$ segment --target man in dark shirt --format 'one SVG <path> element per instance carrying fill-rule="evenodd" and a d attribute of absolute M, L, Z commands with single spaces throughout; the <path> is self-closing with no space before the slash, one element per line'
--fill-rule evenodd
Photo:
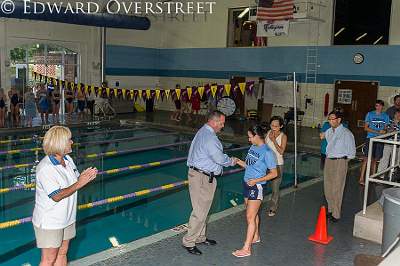
<path fill-rule="evenodd" d="M 389 117 L 392 121 L 394 117 L 394 115 L 397 109 L 400 109 L 400 95 L 396 95 L 394 98 L 394 105 L 388 108 L 386 112 L 389 116 Z"/>

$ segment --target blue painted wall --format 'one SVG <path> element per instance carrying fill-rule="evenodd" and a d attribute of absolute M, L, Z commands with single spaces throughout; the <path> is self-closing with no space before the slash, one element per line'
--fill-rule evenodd
<path fill-rule="evenodd" d="M 107 57 L 106 74 L 117 76 L 161 76 L 215 78 L 228 78 L 233 75 L 242 76 L 260 76 L 273 79 L 284 79 L 283 76 L 294 71 L 299 72 L 300 79 L 304 80 L 307 47 L 280 47 L 258 48 L 206 48 L 184 49 L 157 49 L 121 46 L 115 46 L 109 45 L 107 49 Z M 400 46 L 324 46 L 318 48 L 319 60 L 317 83 L 332 83 L 337 79 L 360 80 L 378 80 L 382 86 L 400 86 Z M 363 64 L 353 64 L 353 57 L 355 53 L 362 53 L 365 59 Z"/>

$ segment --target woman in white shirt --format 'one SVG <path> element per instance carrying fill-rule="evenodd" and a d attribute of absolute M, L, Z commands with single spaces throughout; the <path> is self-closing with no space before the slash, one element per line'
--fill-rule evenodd
<path fill-rule="evenodd" d="M 75 228 L 77 204 L 77 191 L 96 177 L 97 173 L 97 168 L 89 168 L 84 170 L 80 175 L 71 157 L 67 154 L 72 151 L 71 131 L 66 127 L 60 126 L 54 126 L 46 132 L 43 142 L 43 148 L 46 155 L 37 166 L 36 175 L 36 187 L 35 204 L 32 221 L 34 228 L 37 245 L 41 250 L 41 260 L 40 265 L 67 265 L 67 253 L 70 239 L 74 238 L 76 234 Z"/>
<path fill-rule="evenodd" d="M 279 188 L 282 181 L 284 160 L 283 157 L 287 144 L 287 136 L 282 131 L 283 126 L 285 121 L 279 116 L 273 116 L 270 121 L 271 130 L 267 132 L 265 141 L 268 146 L 272 149 L 276 157 L 277 162 L 278 176 L 271 181 L 272 192 L 269 210 L 268 215 L 271 216 L 275 216 L 278 207 L 279 195 Z"/>

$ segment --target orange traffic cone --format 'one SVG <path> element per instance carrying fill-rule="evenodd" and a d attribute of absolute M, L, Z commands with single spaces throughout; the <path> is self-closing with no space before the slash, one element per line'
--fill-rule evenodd
<path fill-rule="evenodd" d="M 308 239 L 315 242 L 323 244 L 328 244 L 333 238 L 332 236 L 328 236 L 327 229 L 326 215 L 326 211 L 325 206 L 322 206 L 320 210 L 316 227 L 314 234 L 309 236 Z"/>

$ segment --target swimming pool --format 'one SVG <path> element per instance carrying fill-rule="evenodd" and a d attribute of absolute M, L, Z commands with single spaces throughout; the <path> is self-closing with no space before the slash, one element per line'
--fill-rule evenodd
<path fill-rule="evenodd" d="M 186 186 L 173 187 L 165 186 L 164 190 L 153 192 L 146 190 L 169 184 L 186 181 L 187 177 L 186 157 L 192 135 L 141 126 L 132 128 L 114 126 L 109 128 L 73 129 L 74 142 L 81 144 L 74 146 L 72 155 L 80 170 L 90 166 L 95 166 L 101 171 L 109 171 L 98 176 L 95 181 L 78 193 L 78 205 L 98 201 L 103 205 L 86 208 L 78 211 L 77 220 L 77 236 L 70 244 L 69 261 L 111 248 L 110 237 L 115 237 L 121 244 L 151 235 L 187 222 L 191 209 L 189 194 Z M 40 148 L 40 141 L 10 141 L 9 137 L 2 137 L 0 144 L 0 155 L 1 169 L 0 173 L 2 193 L 0 193 L 0 223 L 31 216 L 34 203 L 34 192 L 33 188 L 21 189 L 21 184 L 31 184 L 35 181 L 31 174 L 31 165 L 37 158 L 42 159 L 41 151 L 30 151 L 26 149 Z M 0 265 L 20 265 L 26 263 L 37 265 L 40 259 L 40 251 L 36 248 L 32 224 L 28 222 L 8 228 L 0 229 Z M 232 200 L 239 204 L 243 202 L 241 181 L 243 173 L 239 172 L 219 178 L 211 214 L 232 207 Z M 298 169 L 300 180 L 304 180 L 321 175 L 319 167 L 319 157 L 303 153 L 298 160 Z M 293 159 L 289 153 L 285 162 L 285 172 L 282 187 L 293 185 Z M 238 146 L 224 143 L 228 154 L 243 158 L 248 149 L 230 151 Z M 139 196 L 125 199 L 111 198 L 117 202 L 104 204 L 103 199 L 138 192 Z M 18 139 L 31 137 L 32 133 L 17 136 Z M 14 168 L 19 164 L 29 164 L 28 168 L 22 167 Z M 8 191 L 7 188 L 17 188 Z"/>

